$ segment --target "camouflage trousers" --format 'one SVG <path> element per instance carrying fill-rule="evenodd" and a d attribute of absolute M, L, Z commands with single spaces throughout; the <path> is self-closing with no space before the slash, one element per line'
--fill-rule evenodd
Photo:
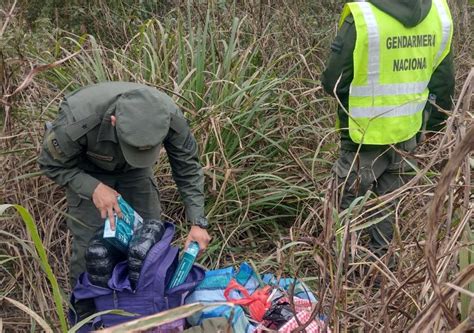
<path fill-rule="evenodd" d="M 93 236 L 95 231 L 104 225 L 104 221 L 101 217 L 99 212 L 91 200 L 84 199 L 80 197 L 74 192 L 67 188 L 66 195 L 68 208 L 67 225 L 73 237 L 72 244 L 72 254 L 70 262 L 69 280 L 72 288 L 73 288 L 79 275 L 85 271 L 85 260 L 84 255 L 89 241 Z M 145 219 L 160 218 L 161 211 L 159 193 L 151 168 L 145 169 L 135 169 L 124 173 L 116 174 L 90 174 L 103 183 L 113 188 Z"/>
<path fill-rule="evenodd" d="M 338 185 L 342 191 L 342 196 L 339 207 L 341 211 L 349 208 L 351 204 L 357 197 L 364 196 L 369 190 L 378 196 L 392 192 L 406 183 L 412 177 L 407 173 L 412 173 L 416 162 L 406 154 L 412 152 L 416 146 L 416 139 L 415 137 L 407 141 L 397 144 L 393 147 L 389 146 L 384 146 L 379 149 L 355 152 L 344 150 L 340 150 L 340 155 L 333 168 Z M 393 237 L 393 226 L 395 221 L 394 212 L 396 202 L 392 202 L 381 209 L 374 218 L 379 218 L 386 216 L 379 222 L 366 229 L 370 237 L 369 249 L 380 256 L 386 252 L 387 248 Z"/>

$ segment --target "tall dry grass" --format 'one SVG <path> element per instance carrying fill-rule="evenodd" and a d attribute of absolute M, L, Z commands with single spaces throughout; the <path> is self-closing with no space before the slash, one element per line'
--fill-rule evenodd
<path fill-rule="evenodd" d="M 456 100 L 445 131 L 420 145 L 415 155 L 420 167 L 412 182 L 398 191 L 377 200 L 362 198 L 347 211 L 338 214 L 331 179 L 331 167 L 337 155 L 337 134 L 333 129 L 336 103 L 323 94 L 318 80 L 333 37 L 341 3 L 327 0 L 317 3 L 299 0 L 294 3 L 255 1 L 226 4 L 210 1 L 208 5 L 190 1 L 181 1 L 165 15 L 147 14 L 148 19 L 136 18 L 125 26 L 113 15 L 128 15 L 125 9 L 110 8 L 100 0 L 103 15 L 95 35 L 66 31 L 44 20 L 37 21 L 34 30 L 28 30 L 23 20 L 22 5 L 9 0 L 3 7 L 0 41 L 1 106 L 2 110 L 0 202 L 23 205 L 33 216 L 50 264 L 63 293 L 67 294 L 67 267 L 71 240 L 64 223 L 65 201 L 63 191 L 37 172 L 36 158 L 41 146 L 44 121 L 54 118 L 63 94 L 83 85 L 108 80 L 129 80 L 153 85 L 170 93 L 187 114 L 199 143 L 206 179 L 206 208 L 212 224 L 213 242 L 201 261 L 210 268 L 250 261 L 262 272 L 272 271 L 279 276 L 298 276 L 312 286 L 320 299 L 316 312 L 325 312 L 334 331 L 357 330 L 388 330 L 465 328 L 473 323 L 467 320 L 474 291 L 467 283 L 472 277 L 473 250 L 472 217 L 472 180 L 468 157 L 461 155 L 467 130 L 472 124 L 472 78 L 467 78 L 472 62 L 471 9 L 466 2 L 451 2 L 456 27 L 454 40 L 457 84 Z M 55 330 L 60 330 L 59 318 L 53 302 L 53 291 L 44 273 L 30 234 L 24 224 L 11 210 L 1 217 L 0 245 L 0 316 L 3 327 L 9 331 L 42 330 L 32 313 L 36 314 Z M 396 259 L 396 268 L 389 270 L 385 261 L 373 262 L 357 230 L 367 225 L 367 213 L 374 212 L 386 201 L 398 199 L 396 236 L 389 253 Z M 184 212 L 164 156 L 154 170 L 159 182 L 165 216 L 178 224 L 181 237 L 185 236 Z M 449 186 L 435 193 L 445 163 L 456 160 L 462 161 L 449 168 L 452 176 L 443 178 Z M 376 271 L 383 277 L 380 288 L 371 288 Z M 428 214 L 429 207 L 445 208 L 434 217 Z M 108 28 L 112 37 L 106 41 Z"/>

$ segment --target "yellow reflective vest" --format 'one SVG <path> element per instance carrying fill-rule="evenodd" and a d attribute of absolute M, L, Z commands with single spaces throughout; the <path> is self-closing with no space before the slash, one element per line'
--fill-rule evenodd
<path fill-rule="evenodd" d="M 407 140 L 414 136 L 421 128 L 423 111 L 428 99 L 429 92 L 427 87 L 433 72 L 450 51 L 453 29 L 452 19 L 446 0 L 433 0 L 432 6 L 426 18 L 415 27 L 406 27 L 396 19 L 367 2 L 352 2 L 345 5 L 340 22 L 340 27 L 348 15 L 352 14 L 357 34 L 353 58 L 354 64 L 354 74 L 349 93 L 349 134 L 352 140 L 357 143 L 378 145 L 393 144 Z"/>

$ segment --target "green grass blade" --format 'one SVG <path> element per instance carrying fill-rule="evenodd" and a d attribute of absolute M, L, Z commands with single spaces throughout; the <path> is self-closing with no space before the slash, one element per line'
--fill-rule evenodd
<path fill-rule="evenodd" d="M 62 299 L 60 289 L 56 278 L 52 271 L 51 267 L 49 264 L 45 250 L 40 237 L 35 223 L 30 213 L 23 207 L 19 205 L 5 204 L 0 204 L 0 215 L 3 215 L 6 210 L 10 208 L 15 208 L 21 216 L 27 228 L 29 234 L 33 241 L 39 256 L 41 265 L 47 276 L 52 288 L 54 300 L 56 307 L 56 311 L 60 321 L 61 331 L 66 333 L 67 329 L 67 324 L 65 315 L 62 304 Z"/>

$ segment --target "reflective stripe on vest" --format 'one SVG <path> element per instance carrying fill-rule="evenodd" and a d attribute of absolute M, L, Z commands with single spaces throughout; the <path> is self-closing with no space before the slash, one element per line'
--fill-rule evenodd
<path fill-rule="evenodd" d="M 436 64 L 438 65 L 447 54 L 446 50 L 447 45 L 451 43 L 452 31 L 452 21 L 447 4 L 441 0 L 433 0 L 433 4 L 434 3 L 438 11 L 442 26 L 442 37 L 441 46 L 436 56 Z M 443 57 L 443 53 L 446 53 L 444 56 Z"/>
<path fill-rule="evenodd" d="M 390 117 L 395 117 L 411 115 L 416 113 L 424 108 L 426 101 L 420 102 L 413 102 L 407 103 L 403 105 L 394 107 L 395 106 L 381 106 L 365 108 L 366 107 L 353 107 L 350 109 L 350 113 L 353 118 L 363 118 L 367 117 L 371 118 Z"/>
<path fill-rule="evenodd" d="M 432 74 L 439 64 L 449 52 L 452 35 L 452 22 L 446 0 L 433 0 L 433 5 L 425 19 L 415 27 L 409 28 L 405 27 L 394 18 L 367 2 L 347 3 L 341 17 L 340 26 L 349 14 L 353 15 L 357 34 L 356 45 L 354 52 L 354 77 L 350 87 L 349 104 L 349 133 L 352 140 L 357 143 L 372 144 L 391 144 L 407 140 L 414 136 L 421 126 L 423 110 L 426 104 L 429 93 L 427 87 Z"/>

